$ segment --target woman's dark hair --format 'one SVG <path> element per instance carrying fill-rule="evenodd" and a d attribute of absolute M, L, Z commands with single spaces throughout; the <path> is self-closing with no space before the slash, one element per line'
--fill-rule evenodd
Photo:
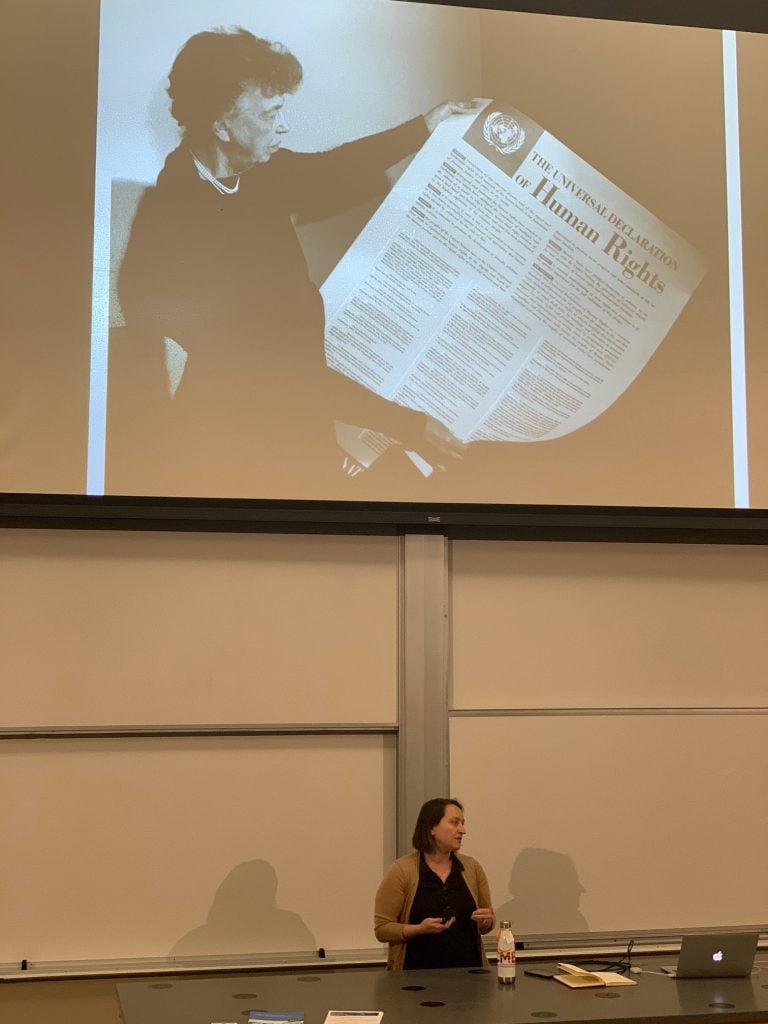
<path fill-rule="evenodd" d="M 303 71 L 297 59 L 284 45 L 259 38 L 239 26 L 230 29 L 218 28 L 192 35 L 178 53 L 170 70 L 168 91 L 171 101 L 171 113 L 181 128 L 190 136 L 207 135 L 217 119 L 228 111 L 248 85 L 257 85 L 267 97 L 295 92 L 302 81 Z"/>
<path fill-rule="evenodd" d="M 424 803 L 417 818 L 412 839 L 412 844 L 415 849 L 423 853 L 433 852 L 434 846 L 432 830 L 444 818 L 446 806 L 455 805 L 463 812 L 464 808 L 460 801 L 454 798 L 434 798 Z"/>

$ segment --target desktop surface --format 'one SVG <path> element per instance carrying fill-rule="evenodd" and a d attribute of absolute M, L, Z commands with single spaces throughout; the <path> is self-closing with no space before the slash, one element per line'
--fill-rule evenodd
<path fill-rule="evenodd" d="M 572 990 L 553 980 L 526 976 L 520 963 L 515 987 L 499 985 L 494 970 L 483 972 L 462 969 L 400 972 L 387 972 L 380 968 L 324 968 L 304 973 L 262 973 L 214 978 L 179 977 L 128 982 L 117 985 L 124 1024 L 204 1024 L 247 1021 L 249 1009 L 272 1011 L 303 1010 L 306 1024 L 322 1024 L 329 1009 L 384 1011 L 384 1024 L 513 1024 L 542 1021 L 614 1024 L 655 1021 L 696 1023 L 717 1019 L 723 1021 L 768 1022 L 768 968 L 757 968 L 750 978 L 677 980 L 657 973 L 659 961 L 632 960 L 646 969 L 634 987 Z"/>

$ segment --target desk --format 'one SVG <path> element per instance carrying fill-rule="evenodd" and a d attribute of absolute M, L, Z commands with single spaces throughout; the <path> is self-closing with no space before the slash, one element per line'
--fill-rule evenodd
<path fill-rule="evenodd" d="M 519 963 L 515 987 L 498 985 L 494 971 L 482 972 L 460 969 L 427 971 L 387 972 L 382 969 L 330 968 L 299 973 L 263 973 L 209 979 L 183 978 L 137 981 L 117 985 L 125 1024 L 203 1024 L 246 1021 L 251 1007 L 269 1011 L 304 1010 L 306 1024 L 322 1024 L 328 1009 L 383 1009 L 385 1024 L 533 1024 L 550 1022 L 618 1024 L 658 1021 L 667 1024 L 697 1024 L 708 1021 L 768 1022 L 768 968 L 757 968 L 750 979 L 690 980 L 681 981 L 651 973 L 640 974 L 634 987 L 573 991 L 554 981 L 525 976 Z M 637 959 L 632 962 L 657 972 L 663 960 Z"/>

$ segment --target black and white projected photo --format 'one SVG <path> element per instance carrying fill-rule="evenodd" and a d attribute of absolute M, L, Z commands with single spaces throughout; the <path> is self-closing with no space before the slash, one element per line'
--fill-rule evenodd
<path fill-rule="evenodd" d="M 763 85 L 756 55 L 766 38 L 750 37 L 740 79 L 741 42 L 732 32 L 377 0 L 101 0 L 98 21 L 92 180 L 94 184 L 90 328 L 78 356 L 77 403 L 88 415 L 67 444 L 79 446 L 81 474 L 62 487 L 53 450 L 31 470 L 23 457 L 23 417 L 12 421 L 2 489 L 102 494 L 238 498 L 729 507 L 750 506 L 749 456 L 759 466 L 762 442 L 749 434 L 748 373 L 763 374 L 764 354 L 746 363 L 747 327 L 759 333 L 761 319 L 745 307 L 744 274 L 759 261 L 758 229 L 745 235 L 741 185 L 742 149 L 752 173 L 766 162 L 758 132 L 739 133 L 739 111 Z M 52 377 L 64 356 L 52 335 L 34 349 Z"/>

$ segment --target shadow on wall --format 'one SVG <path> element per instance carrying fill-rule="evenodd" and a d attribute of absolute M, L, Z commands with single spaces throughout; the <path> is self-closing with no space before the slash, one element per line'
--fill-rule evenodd
<path fill-rule="evenodd" d="M 585 892 L 571 858 L 563 853 L 540 848 L 525 848 L 518 855 L 512 868 L 508 886 L 513 898 L 496 909 L 496 921 L 509 920 L 516 935 L 531 934 L 559 934 L 589 932 L 589 925 L 579 908 L 580 896 Z"/>
<path fill-rule="evenodd" d="M 263 860 L 251 860 L 235 866 L 222 882 L 216 892 L 206 922 L 190 931 L 179 940 L 170 951 L 171 956 L 268 952 L 311 951 L 316 948 L 315 939 L 298 914 L 276 907 L 277 875 L 272 865 Z"/>

